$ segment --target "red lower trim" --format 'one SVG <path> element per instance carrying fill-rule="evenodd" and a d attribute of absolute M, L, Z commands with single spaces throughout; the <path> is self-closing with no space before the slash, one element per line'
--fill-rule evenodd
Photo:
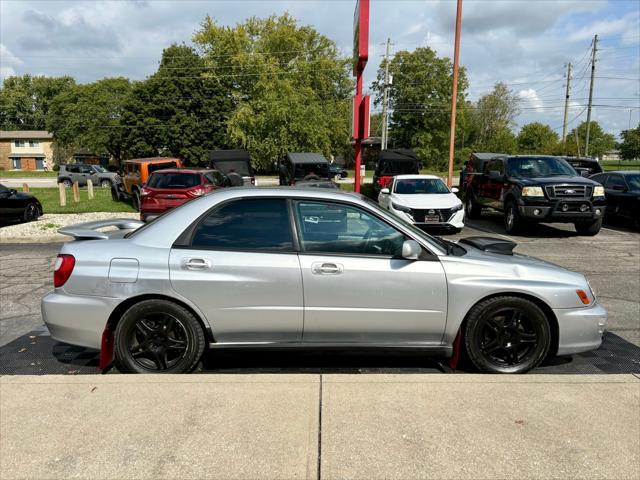
<path fill-rule="evenodd" d="M 459 331 L 453 343 L 453 353 L 450 359 L 449 364 L 451 368 L 456 369 L 459 361 L 460 353 L 462 338 L 462 331 Z"/>
<path fill-rule="evenodd" d="M 99 369 L 103 370 L 109 366 L 113 362 L 114 356 L 114 339 L 113 332 L 106 327 L 102 335 L 99 362 Z"/>

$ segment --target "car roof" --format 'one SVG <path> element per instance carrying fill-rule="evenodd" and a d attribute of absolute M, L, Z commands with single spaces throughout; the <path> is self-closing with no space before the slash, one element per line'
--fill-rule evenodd
<path fill-rule="evenodd" d="M 124 161 L 124 163 L 156 163 L 174 161 L 181 161 L 181 160 L 177 158 L 167 157 L 148 157 L 150 158 L 145 158 L 129 159 Z"/>
<path fill-rule="evenodd" d="M 395 176 L 396 180 L 409 179 L 440 179 L 441 181 L 441 178 L 435 175 L 421 174 L 405 174 L 401 175 L 397 175 Z"/>
<path fill-rule="evenodd" d="M 161 173 L 195 173 L 193 174 L 212 172 L 216 170 L 210 169 L 200 168 L 194 167 L 196 168 L 169 168 L 157 170 L 153 171 L 152 174 Z"/>

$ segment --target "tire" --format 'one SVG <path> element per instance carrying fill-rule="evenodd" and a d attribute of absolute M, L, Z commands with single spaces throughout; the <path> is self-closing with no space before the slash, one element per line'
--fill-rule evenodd
<path fill-rule="evenodd" d="M 22 221 L 26 223 L 27 222 L 36 221 L 39 216 L 39 210 L 36 204 L 34 203 L 29 203 L 25 208 L 24 213 L 23 211 Z"/>
<path fill-rule="evenodd" d="M 486 373 L 525 373 L 539 365 L 548 354 L 551 342 L 551 332 L 548 320 L 542 310 L 533 302 L 519 297 L 507 296 L 498 296 L 481 302 L 474 306 L 469 313 L 464 333 L 466 353 L 475 367 Z"/>
<path fill-rule="evenodd" d="M 103 188 L 111 188 L 112 184 L 113 183 L 109 180 L 101 180 L 100 182 L 100 186 Z"/>
<path fill-rule="evenodd" d="M 594 236 L 598 234 L 602 226 L 602 218 L 598 219 L 599 220 L 588 222 L 575 222 L 574 225 L 576 230 L 579 235 L 586 236 Z"/>
<path fill-rule="evenodd" d="M 134 209 L 138 212 L 140 212 L 141 203 L 140 200 L 140 195 L 138 191 L 134 191 L 132 195 L 132 204 Z"/>
<path fill-rule="evenodd" d="M 516 234 L 521 233 L 525 231 L 527 226 L 527 222 L 523 219 L 516 204 L 512 199 L 506 203 L 504 213 L 504 225 L 505 229 L 508 234 Z"/>
<path fill-rule="evenodd" d="M 73 184 L 70 179 L 65 179 L 60 183 L 63 183 L 66 188 L 71 188 Z"/>
<path fill-rule="evenodd" d="M 130 307 L 120 319 L 115 332 L 115 356 L 118 367 L 121 371 L 129 373 L 188 373 L 196 367 L 205 350 L 205 335 L 202 327 L 193 314 L 186 309 L 170 301 L 155 299 L 143 301 Z"/>
<path fill-rule="evenodd" d="M 478 219 L 481 215 L 482 207 L 474 201 L 473 193 L 469 189 L 465 196 L 465 214 L 467 218 L 474 219 Z"/>

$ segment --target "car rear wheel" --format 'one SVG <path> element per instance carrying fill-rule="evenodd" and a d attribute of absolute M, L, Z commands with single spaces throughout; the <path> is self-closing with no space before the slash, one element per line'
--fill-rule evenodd
<path fill-rule="evenodd" d="M 474 201 L 473 195 L 470 191 L 466 194 L 465 205 L 465 213 L 466 217 L 472 219 L 476 219 L 480 218 L 482 207 Z"/>
<path fill-rule="evenodd" d="M 594 236 L 598 234 L 602 226 L 602 219 L 597 219 L 599 220 L 588 222 L 578 222 L 574 223 L 576 231 L 579 235 L 588 236 Z"/>
<path fill-rule="evenodd" d="M 112 184 L 111 181 L 107 180 L 104 180 L 100 181 L 100 186 L 103 188 L 110 188 Z"/>
<path fill-rule="evenodd" d="M 205 337 L 203 329 L 196 318 L 186 309 L 170 301 L 155 299 L 140 302 L 127 310 L 118 324 L 115 334 L 115 355 L 120 370 L 131 373 L 188 373 L 196 367 L 205 349 Z"/>
<path fill-rule="evenodd" d="M 465 347 L 471 361 L 480 371 L 488 373 L 524 373 L 534 368 L 541 363 L 549 351 L 551 340 L 550 326 L 544 313 L 535 303 L 519 297 L 501 296 L 486 300 L 473 307 L 469 314 L 465 330 Z"/>
<path fill-rule="evenodd" d="M 36 221 L 39 215 L 39 210 L 36 204 L 34 203 L 29 203 L 26 207 L 23 214 L 23 221 L 26 222 Z"/>
<path fill-rule="evenodd" d="M 132 204 L 134 209 L 139 212 L 140 210 L 140 205 L 141 203 L 140 198 L 140 194 L 138 191 L 134 191 L 132 197 Z"/>

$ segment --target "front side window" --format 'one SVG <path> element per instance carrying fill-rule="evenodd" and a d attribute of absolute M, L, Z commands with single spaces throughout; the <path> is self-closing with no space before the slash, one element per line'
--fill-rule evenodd
<path fill-rule="evenodd" d="M 270 252 L 293 251 L 293 237 L 290 224 L 287 203 L 286 199 L 261 199 L 237 200 L 223 205 L 212 212 L 196 227 L 191 245 L 195 248 L 201 248 L 231 250 L 257 250 Z"/>
<path fill-rule="evenodd" d="M 401 180 L 396 180 L 394 191 L 394 193 L 401 194 L 445 194 L 450 193 L 447 187 L 441 179 L 403 179 Z"/>
<path fill-rule="evenodd" d="M 626 188 L 626 184 L 622 176 L 618 175 L 609 175 L 609 177 L 606 182 L 605 187 L 609 189 L 613 189 L 615 187 Z"/>
<path fill-rule="evenodd" d="M 640 174 L 632 174 L 627 176 L 627 181 L 631 190 L 634 191 L 640 191 Z"/>
<path fill-rule="evenodd" d="M 93 173 L 92 167 L 84 165 L 79 167 L 80 171 L 80 173 L 86 174 L 90 174 Z"/>
<path fill-rule="evenodd" d="M 405 236 L 394 228 L 371 214 L 358 208 L 337 203 L 300 201 L 296 203 L 295 210 L 299 231 L 302 251 L 319 253 L 357 255 L 376 255 L 400 257 Z"/>

